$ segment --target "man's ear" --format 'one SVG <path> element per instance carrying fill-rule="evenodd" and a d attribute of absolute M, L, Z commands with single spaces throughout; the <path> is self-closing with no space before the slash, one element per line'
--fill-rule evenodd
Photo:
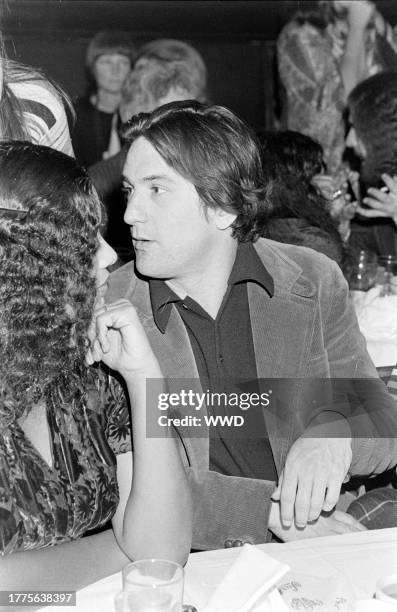
<path fill-rule="evenodd" d="M 238 214 L 226 211 L 221 208 L 212 209 L 214 222 L 217 228 L 221 230 L 227 229 L 232 225 L 236 218 Z"/>

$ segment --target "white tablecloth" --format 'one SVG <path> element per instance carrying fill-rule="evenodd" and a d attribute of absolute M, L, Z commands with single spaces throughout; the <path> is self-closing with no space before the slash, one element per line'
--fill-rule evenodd
<path fill-rule="evenodd" d="M 383 575 L 397 573 L 397 528 L 305 540 L 283 544 L 268 544 L 259 546 L 269 555 L 288 564 L 291 568 L 291 573 L 281 582 L 293 584 L 300 581 L 303 585 L 303 596 L 306 589 L 313 588 L 312 579 L 318 579 L 318 588 L 323 591 L 324 597 L 332 591 L 342 590 L 351 592 L 351 597 L 358 600 L 372 597 L 378 578 Z M 184 602 L 196 605 L 199 611 L 203 607 L 239 552 L 239 548 L 191 554 L 186 568 Z M 77 593 L 77 606 L 73 609 L 77 612 L 113 612 L 114 595 L 121 589 L 121 574 L 115 574 L 93 584 Z M 45 611 L 59 612 L 59 608 L 51 607 Z M 320 607 L 324 612 L 328 607 Z"/>
<path fill-rule="evenodd" d="M 379 297 L 381 289 L 379 285 L 366 292 L 352 291 L 351 294 L 356 312 L 360 329 L 366 340 L 368 351 L 376 367 L 391 366 L 397 364 L 397 295 L 393 295 L 385 297 Z"/>

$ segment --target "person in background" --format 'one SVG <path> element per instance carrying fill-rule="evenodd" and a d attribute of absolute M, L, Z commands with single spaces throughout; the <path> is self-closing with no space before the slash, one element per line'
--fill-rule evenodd
<path fill-rule="evenodd" d="M 5 590 L 25 589 L 44 590 L 76 589 L 120 569 L 128 560 L 151 557 L 169 558 L 183 563 L 189 554 L 191 533 L 191 506 L 187 480 L 175 438 L 154 439 L 146 436 L 146 377 L 158 379 L 162 389 L 162 373 L 134 309 L 126 299 L 105 305 L 104 300 L 108 276 L 107 266 L 115 261 L 115 253 L 101 237 L 101 204 L 88 176 L 73 158 L 47 147 L 18 142 L 0 143 L 0 391 L 0 589 Z M 111 519 L 113 528 L 82 538 L 88 532 L 103 528 Z M 120 383 L 108 373 L 118 371 L 126 396 Z M 101 360 L 108 370 L 90 366 Z"/>
<path fill-rule="evenodd" d="M 134 68 L 139 69 L 147 65 L 150 61 L 165 62 L 181 62 L 189 67 L 190 77 L 190 88 L 197 94 L 192 98 L 204 103 L 209 100 L 208 87 L 208 73 L 206 65 L 200 53 L 191 45 L 183 41 L 174 39 L 156 39 L 145 44 L 138 49 Z"/>
<path fill-rule="evenodd" d="M 160 40 L 145 45 L 151 53 L 147 56 L 140 50 L 137 65 L 127 78 L 124 84 L 119 109 L 121 121 L 125 123 L 134 115 L 144 112 L 148 112 L 168 102 L 191 99 L 204 99 L 206 94 L 206 72 L 204 63 L 196 50 L 182 41 Z M 90 167 L 88 171 L 98 192 L 106 207 L 108 219 L 106 238 L 116 251 L 120 262 L 125 263 L 133 257 L 131 246 L 130 233 L 123 221 L 125 206 L 124 198 L 121 189 L 121 175 L 128 148 L 124 146 L 119 153 Z M 158 57 L 152 54 L 157 49 Z M 160 58 L 160 54 L 167 57 L 169 59 Z"/>
<path fill-rule="evenodd" d="M 0 32 L 0 140 L 26 140 L 39 145 L 44 145 L 58 150 L 68 155 L 73 155 L 73 152 L 65 109 L 69 110 L 73 116 L 73 108 L 67 96 L 59 86 L 52 82 L 39 70 L 12 60 L 7 57 L 3 38 Z"/>
<path fill-rule="evenodd" d="M 118 108 L 121 98 L 121 91 L 124 83 L 132 67 L 135 56 L 135 49 L 129 35 L 125 32 L 113 31 L 103 31 L 97 33 L 90 42 L 87 49 L 85 62 L 88 82 L 88 88 L 86 94 L 75 102 L 76 120 L 72 133 L 73 145 L 78 162 L 87 167 L 102 159 L 106 159 L 120 150 L 120 142 L 118 134 Z"/>
<path fill-rule="evenodd" d="M 346 139 L 346 145 L 352 148 L 361 161 L 360 176 L 362 203 L 357 209 L 361 217 L 352 227 L 354 232 L 361 236 L 367 248 L 381 255 L 396 254 L 397 250 L 396 238 L 397 234 L 395 225 L 397 202 L 396 178 L 397 170 L 397 70 L 383 72 L 372 76 L 357 85 L 351 92 L 348 98 L 349 118 L 351 126 Z"/>
<path fill-rule="evenodd" d="M 277 42 L 279 72 L 285 95 L 284 120 L 288 128 L 307 134 L 319 142 L 323 148 L 328 171 L 333 175 L 340 170 L 345 144 L 345 125 L 344 118 L 347 96 L 357 84 L 369 76 L 397 65 L 397 34 L 376 10 L 374 4 L 365 0 L 321 0 L 316 2 L 305 2 L 303 7 L 283 29 Z"/>
<path fill-rule="evenodd" d="M 266 133 L 260 138 L 262 159 L 265 182 L 270 184 L 270 198 L 272 209 L 264 225 L 262 236 L 279 241 L 309 247 L 323 253 L 338 263 L 343 269 L 345 261 L 345 248 L 332 215 L 332 207 L 335 203 L 327 200 L 312 182 L 314 177 L 324 172 L 325 167 L 321 146 L 309 137 L 294 131 Z"/>

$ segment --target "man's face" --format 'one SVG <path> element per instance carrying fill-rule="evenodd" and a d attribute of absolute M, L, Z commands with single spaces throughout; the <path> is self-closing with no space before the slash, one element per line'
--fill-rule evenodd
<path fill-rule="evenodd" d="M 123 184 L 128 198 L 124 221 L 132 226 L 131 233 L 136 255 L 136 268 L 144 276 L 180 281 L 183 287 L 183 279 L 191 279 L 200 275 L 207 262 L 211 262 L 211 253 L 220 237 L 216 219 L 220 213 L 211 209 L 204 210 L 195 186 L 169 166 L 155 149 L 144 137 L 140 137 L 131 146 L 125 163 Z"/>

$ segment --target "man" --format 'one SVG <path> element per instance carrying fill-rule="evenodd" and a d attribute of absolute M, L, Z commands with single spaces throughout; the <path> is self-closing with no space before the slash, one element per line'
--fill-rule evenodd
<path fill-rule="evenodd" d="M 325 257 L 311 250 L 257 238 L 266 216 L 266 197 L 258 148 L 248 126 L 225 108 L 205 106 L 193 101 L 173 103 L 131 120 L 127 136 L 130 146 L 123 172 L 127 206 L 124 218 L 130 229 L 137 260 L 112 274 L 107 301 L 126 297 L 136 306 L 163 374 L 170 381 L 199 379 L 202 390 L 230 391 L 229 380 L 257 381 L 254 391 L 261 390 L 261 379 L 286 379 L 286 390 L 274 409 L 256 409 L 256 437 L 250 432 L 249 440 L 226 437 L 219 427 L 215 437 L 198 437 L 190 428 L 178 427 L 195 501 L 194 548 L 201 549 L 264 542 L 271 537 L 269 530 L 283 539 L 342 532 L 360 528 L 353 518 L 340 512 L 325 517 L 319 513 L 334 509 L 343 482 L 352 474 L 379 473 L 397 462 L 397 451 L 392 440 L 382 440 L 382 453 L 374 436 L 379 432 L 368 417 L 365 422 L 365 440 L 351 439 L 355 419 L 342 408 L 319 410 L 317 405 L 308 405 L 306 380 L 334 377 L 376 377 L 376 372 L 366 352 L 348 296 L 348 289 L 338 267 Z M 397 413 L 380 380 L 374 380 L 373 386 L 383 408 L 377 414 L 384 431 L 396 431 Z M 149 406 L 149 420 L 157 409 Z M 182 401 L 178 413 L 183 414 Z"/>

